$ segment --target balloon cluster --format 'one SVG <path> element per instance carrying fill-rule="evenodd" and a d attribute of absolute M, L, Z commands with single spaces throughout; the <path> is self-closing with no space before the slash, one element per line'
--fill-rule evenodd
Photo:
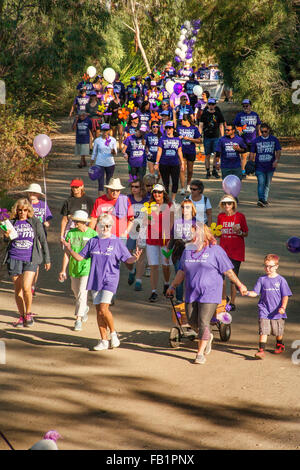
<path fill-rule="evenodd" d="M 193 54 L 194 48 L 197 38 L 198 33 L 201 27 L 201 21 L 199 18 L 198 20 L 188 21 L 187 19 L 181 27 L 180 37 L 175 52 L 175 61 L 178 63 L 183 62 L 188 64 L 192 63 L 193 59 Z"/>

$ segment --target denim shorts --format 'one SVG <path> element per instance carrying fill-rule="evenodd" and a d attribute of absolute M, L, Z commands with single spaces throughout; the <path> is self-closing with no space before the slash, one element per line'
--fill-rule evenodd
<path fill-rule="evenodd" d="M 9 258 L 6 263 L 7 264 L 8 272 L 9 276 L 17 276 L 22 274 L 27 271 L 36 273 L 37 271 L 38 265 L 33 263 L 20 260 L 12 258 L 13 259 Z"/>
<path fill-rule="evenodd" d="M 211 154 L 216 152 L 216 150 L 219 138 L 212 138 L 204 137 L 204 151 L 206 156 L 211 155 Z"/>

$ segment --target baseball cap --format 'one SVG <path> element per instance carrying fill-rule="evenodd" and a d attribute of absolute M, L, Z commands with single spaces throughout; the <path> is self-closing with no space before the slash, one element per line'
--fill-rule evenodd
<path fill-rule="evenodd" d="M 165 125 L 165 127 L 174 127 L 174 122 L 172 121 L 167 121 Z"/>
<path fill-rule="evenodd" d="M 109 130 L 110 128 L 110 124 L 108 123 L 102 123 L 100 127 L 101 130 Z"/>
<path fill-rule="evenodd" d="M 133 77 L 130 77 L 130 80 L 135 80 L 135 76 L 131 76 Z"/>
<path fill-rule="evenodd" d="M 105 87 L 108 89 L 113 89 L 113 85 L 109 84 Z"/>
<path fill-rule="evenodd" d="M 72 180 L 70 184 L 71 187 L 79 187 L 84 185 L 84 184 L 83 180 L 79 178 L 76 178 Z"/>
<path fill-rule="evenodd" d="M 168 110 L 164 110 L 160 112 L 160 115 L 163 116 L 169 116 L 169 111 Z"/>
<path fill-rule="evenodd" d="M 141 132 L 147 132 L 147 126 L 143 124 L 142 124 L 139 129 Z"/>
<path fill-rule="evenodd" d="M 209 98 L 207 102 L 209 104 L 216 104 L 216 100 L 213 98 Z"/>
<path fill-rule="evenodd" d="M 160 191 L 164 192 L 166 191 L 164 186 L 160 184 L 155 184 L 152 189 L 151 192 L 156 191 Z"/>
<path fill-rule="evenodd" d="M 151 81 L 150 84 L 152 86 L 156 86 L 156 81 Z"/>
<path fill-rule="evenodd" d="M 134 119 L 138 118 L 138 115 L 135 113 L 131 113 L 131 115 L 130 115 L 132 119 Z"/>
<path fill-rule="evenodd" d="M 242 102 L 242 104 L 251 104 L 251 100 L 249 99 L 244 99 Z"/>

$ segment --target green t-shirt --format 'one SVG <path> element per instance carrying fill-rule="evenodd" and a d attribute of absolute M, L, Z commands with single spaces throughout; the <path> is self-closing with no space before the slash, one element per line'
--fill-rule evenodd
<path fill-rule="evenodd" d="M 72 250 L 78 253 L 84 248 L 89 239 L 98 236 L 97 232 L 89 228 L 84 232 L 82 232 L 76 228 L 69 230 L 66 237 L 66 241 L 70 241 Z M 81 261 L 77 261 L 72 257 L 70 255 L 69 264 L 69 275 L 76 278 L 89 275 L 91 263 L 91 259 L 89 258 Z"/>

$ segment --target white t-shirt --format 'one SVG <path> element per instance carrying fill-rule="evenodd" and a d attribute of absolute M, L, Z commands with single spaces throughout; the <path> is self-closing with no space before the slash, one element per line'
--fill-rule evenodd
<path fill-rule="evenodd" d="M 207 210 L 212 208 L 209 198 L 203 195 L 202 196 L 201 200 L 197 201 L 194 201 L 190 195 L 189 199 L 192 201 L 196 208 L 196 220 L 198 221 L 206 224 L 208 220 L 206 212 Z M 205 201 L 205 197 L 206 199 L 206 204 Z"/>
<path fill-rule="evenodd" d="M 95 164 L 99 166 L 106 167 L 110 166 L 115 165 L 115 161 L 111 152 L 113 149 L 117 152 L 117 143 L 114 137 L 109 136 L 109 141 L 106 146 L 106 140 L 101 137 L 96 138 L 94 142 L 93 150 L 91 160 L 95 160 Z"/>

